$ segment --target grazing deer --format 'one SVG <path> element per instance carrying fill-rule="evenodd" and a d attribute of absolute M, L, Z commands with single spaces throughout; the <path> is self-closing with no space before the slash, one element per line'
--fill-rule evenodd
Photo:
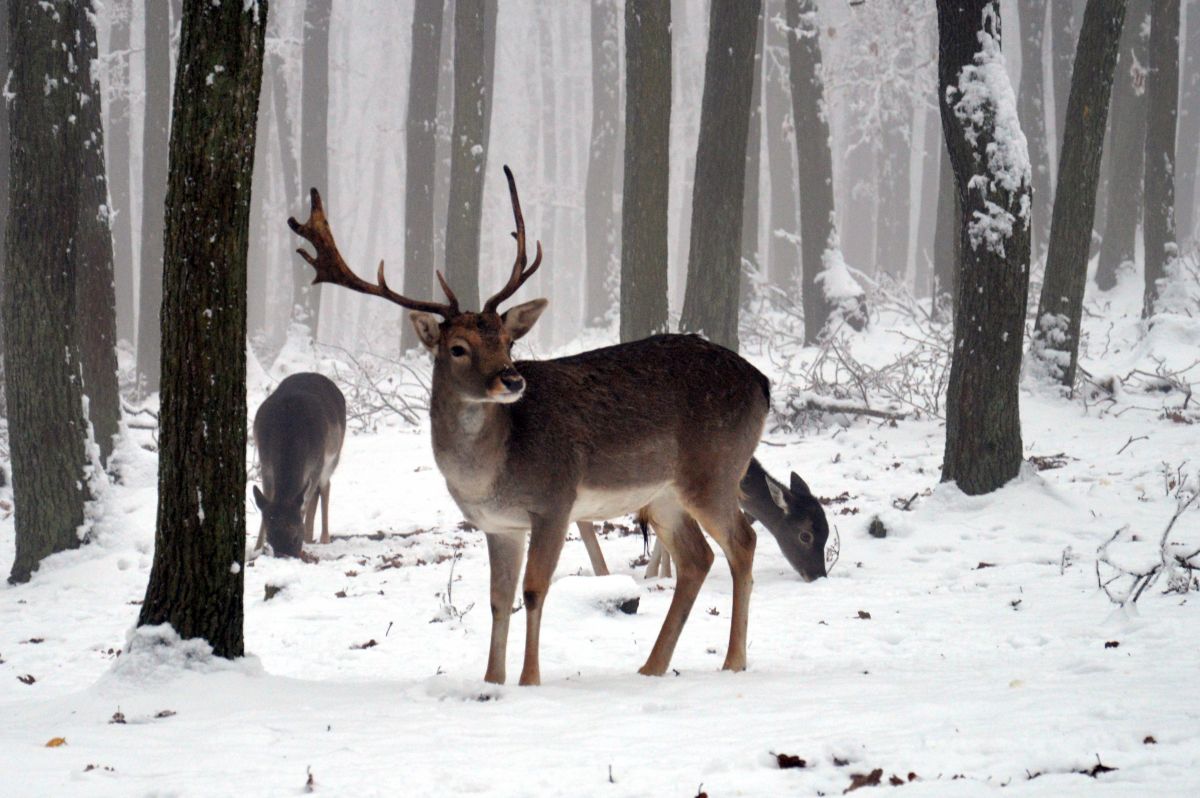
<path fill-rule="evenodd" d="M 345 397 L 331 380 L 317 373 L 298 373 L 285 378 L 260 406 L 255 416 L 253 434 L 261 466 L 263 490 L 253 487 L 254 498 L 263 515 L 256 550 L 269 541 L 274 555 L 295 557 L 300 555 L 304 542 L 314 543 L 315 514 L 319 497 L 322 511 L 322 544 L 329 543 L 330 478 L 338 463 L 346 426 Z"/>
<path fill-rule="evenodd" d="M 738 507 L 738 486 L 759 440 L 768 408 L 768 379 L 736 354 L 693 335 L 662 335 L 554 360 L 512 362 L 512 342 L 527 334 L 547 305 L 545 298 L 526 302 L 501 313 L 498 309 L 538 268 L 543 257 L 540 242 L 534 262 L 527 267 L 524 224 L 513 174 L 505 167 L 516 228 L 516 257 L 508 283 L 477 312 L 463 311 L 440 272 L 437 276 L 448 303 L 419 301 L 392 292 L 385 282 L 382 262 L 374 285 L 356 277 L 339 254 L 317 190 L 311 191 L 312 213 L 303 225 L 289 218 L 290 228 L 315 247 L 315 254 L 299 251 L 316 272 L 315 282 L 330 282 L 407 307 L 419 337 L 434 356 L 430 411 L 434 457 L 452 496 L 468 521 L 486 532 L 491 574 L 492 633 L 485 679 L 496 684 L 505 681 L 507 636 L 527 530 L 530 534 L 523 592 L 527 629 L 521 685 L 539 684 L 539 632 L 546 594 L 571 521 L 606 519 L 645 507 L 677 564 L 679 579 L 664 623 L 641 674 L 663 675 L 714 555 L 701 534 L 701 525 L 725 552 L 733 577 L 733 609 L 725 669 L 744 670 L 755 534 Z"/>
<path fill-rule="evenodd" d="M 828 532 L 828 525 L 822 505 L 812 494 L 807 485 L 796 473 L 792 471 L 790 488 L 771 477 L 756 459 L 752 458 L 741 484 L 740 505 L 751 521 L 757 520 L 773 535 L 788 562 L 807 583 L 827 576 L 824 555 Z M 608 570 L 591 521 L 579 521 L 577 525 L 596 575 L 606 575 Z M 646 577 L 670 575 L 670 558 L 662 549 L 660 542 L 656 542 L 654 554 L 648 566 Z"/>

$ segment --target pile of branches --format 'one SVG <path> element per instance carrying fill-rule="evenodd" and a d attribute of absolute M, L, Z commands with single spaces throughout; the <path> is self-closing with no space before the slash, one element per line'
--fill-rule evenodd
<path fill-rule="evenodd" d="M 373 353 L 355 354 L 344 348 L 330 345 L 320 345 L 337 353 L 330 359 L 331 377 L 342 390 L 346 400 L 348 428 L 361 432 L 373 432 L 399 418 L 409 425 L 417 426 L 429 409 L 430 383 L 428 375 L 406 362 Z"/>

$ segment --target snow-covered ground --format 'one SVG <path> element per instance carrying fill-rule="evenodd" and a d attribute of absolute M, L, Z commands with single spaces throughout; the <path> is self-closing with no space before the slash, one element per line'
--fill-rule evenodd
<path fill-rule="evenodd" d="M 487 558 L 482 535 L 465 530 L 432 462 L 427 429 L 397 424 L 348 438 L 332 492 L 333 544 L 311 548 L 319 563 L 260 559 L 246 571 L 246 660 L 232 664 L 207 658 L 193 645 L 127 647 L 152 560 L 156 467 L 147 432 L 133 431 L 116 458 L 121 482 L 107 493 L 93 544 L 48 559 L 29 585 L 0 587 L 0 783 L 1 795 L 291 795 L 307 791 L 329 795 L 834 795 L 878 768 L 884 788 L 895 775 L 913 795 L 973 795 L 1006 786 L 1005 794 L 1200 795 L 1200 707 L 1194 694 L 1200 667 L 1200 594 L 1163 594 L 1160 585 L 1123 610 L 1097 588 L 1096 550 L 1120 528 L 1129 527 L 1110 553 L 1120 563 L 1151 558 L 1175 504 L 1172 474 L 1197 474 L 1200 425 L 1160 417 L 1181 395 L 1121 393 L 1115 405 L 1067 400 L 1027 380 L 1021 408 L 1027 455 L 1063 455 L 1061 467 L 1027 473 L 996 494 L 972 498 L 938 482 L 945 426 L 933 418 L 888 423 L 853 417 L 806 433 L 771 433 L 758 454 L 772 473 L 800 472 L 819 496 L 840 497 L 826 509 L 840 534 L 840 559 L 828 579 L 806 585 L 790 570 L 770 536 L 760 532 L 747 673 L 720 673 L 728 631 L 731 580 L 719 553 L 665 678 L 638 677 L 671 597 L 671 580 L 641 580 L 641 537 L 611 533 L 601 539 L 614 577 L 596 581 L 574 533 L 565 550 L 543 617 L 541 688 L 483 684 L 489 626 Z M 1200 322 L 1182 317 L 1165 320 L 1140 339 L 1134 279 L 1090 304 L 1088 371 L 1122 375 L 1162 357 L 1182 369 L 1200 352 Z M 906 344 L 886 319 L 847 340 L 859 357 L 884 363 Z M 637 615 L 607 614 L 592 601 L 633 576 L 642 595 Z M 509 674 L 518 674 L 524 626 L 518 613 L 509 645 Z M 0 524 L 0 573 L 12 564 L 12 517 Z M 1180 520 L 1173 538 L 1200 541 L 1200 512 Z M 883 540 L 867 535 L 868 521 L 878 513 L 890 530 Z M 799 756 L 808 766 L 781 770 L 776 754 Z M 248 497 L 248 543 L 259 520 Z M 1099 762 L 1116 770 L 1088 775 Z"/>

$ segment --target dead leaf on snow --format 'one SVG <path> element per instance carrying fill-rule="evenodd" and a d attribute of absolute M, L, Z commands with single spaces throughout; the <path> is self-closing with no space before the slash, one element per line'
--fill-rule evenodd
<path fill-rule="evenodd" d="M 54 737 L 47 741 L 44 747 L 53 748 L 61 747 L 67 743 L 66 738 L 62 737 Z"/>
<path fill-rule="evenodd" d="M 842 793 L 845 794 L 863 787 L 874 786 L 880 785 L 883 772 L 881 768 L 876 768 L 868 774 L 851 774 L 851 785 Z"/>

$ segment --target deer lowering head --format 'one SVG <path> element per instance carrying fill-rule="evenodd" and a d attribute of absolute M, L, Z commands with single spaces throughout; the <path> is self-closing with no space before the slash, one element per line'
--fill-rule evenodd
<path fill-rule="evenodd" d="M 417 301 L 389 290 L 380 265 L 375 285 L 355 277 L 339 254 L 315 190 L 311 218 L 303 225 L 289 219 L 292 229 L 316 247 L 316 255 L 300 251 L 317 272 L 316 282 L 331 282 L 408 307 L 419 337 L 434 355 L 430 415 L 434 456 L 452 497 L 468 521 L 487 534 L 491 581 L 492 634 L 485 679 L 503 683 L 508 630 L 528 534 L 523 597 L 527 629 L 521 684 L 539 684 L 539 633 L 544 600 L 571 521 L 607 519 L 643 508 L 678 565 L 678 582 L 666 620 L 642 673 L 660 676 L 668 668 L 673 649 L 713 558 L 700 525 L 724 550 L 734 577 L 733 609 L 725 668 L 744 669 L 754 533 L 738 506 L 738 486 L 761 435 L 769 402 L 767 379 L 738 355 L 695 336 L 665 335 L 549 361 L 512 361 L 511 345 L 528 332 L 546 307 L 546 299 L 533 300 L 500 312 L 500 305 L 534 274 L 543 259 L 540 244 L 532 264 L 527 264 L 524 223 L 513 175 L 505 168 L 516 227 L 517 254 L 507 283 L 476 312 L 462 310 L 445 280 L 438 275 L 447 303 Z"/>

